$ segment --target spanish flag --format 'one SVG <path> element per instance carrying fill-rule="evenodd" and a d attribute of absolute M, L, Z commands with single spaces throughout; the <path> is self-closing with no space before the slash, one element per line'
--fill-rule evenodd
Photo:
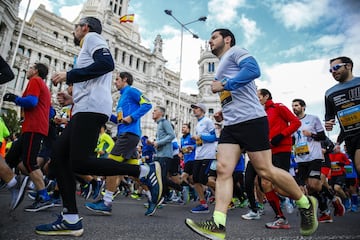
<path fill-rule="evenodd" d="M 128 15 L 121 16 L 120 19 L 120 23 L 127 22 L 131 22 L 131 24 L 134 20 L 134 14 L 126 14 Z"/>

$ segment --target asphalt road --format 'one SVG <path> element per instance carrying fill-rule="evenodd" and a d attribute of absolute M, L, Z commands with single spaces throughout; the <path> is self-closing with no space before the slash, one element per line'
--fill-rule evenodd
<path fill-rule="evenodd" d="M 146 200 L 134 200 L 129 197 L 119 196 L 115 199 L 113 206 L 113 212 L 112 216 L 102 216 L 94 215 L 84 207 L 85 200 L 78 196 L 77 200 L 80 214 L 83 218 L 84 233 L 82 237 L 50 237 L 37 235 L 34 231 L 36 225 L 53 222 L 57 219 L 56 215 L 61 211 L 60 207 L 48 209 L 42 212 L 32 213 L 23 211 L 24 207 L 31 204 L 31 200 L 26 197 L 19 207 L 14 212 L 9 212 L 8 208 L 10 200 L 10 195 L 6 189 L 0 191 L 0 240 L 27 239 L 104 239 L 108 240 L 123 239 L 129 239 L 133 240 L 142 239 L 203 239 L 187 228 L 184 223 L 184 219 L 189 217 L 197 220 L 210 218 L 212 214 L 192 214 L 189 210 L 196 205 L 195 201 L 185 205 L 168 204 L 161 209 L 158 209 L 154 216 L 148 217 L 144 216 L 145 209 L 143 204 Z M 227 239 L 251 239 L 258 240 L 267 239 L 271 240 L 280 239 L 321 239 L 325 240 L 332 239 L 360 239 L 360 213 L 348 213 L 342 217 L 334 217 L 334 223 L 321 223 L 317 232 L 310 237 L 302 237 L 299 233 L 299 226 L 300 218 L 296 210 L 291 214 L 286 214 L 291 225 L 291 229 L 285 230 L 271 230 L 265 228 L 265 223 L 271 221 L 274 216 L 268 204 L 266 204 L 265 211 L 265 215 L 259 220 L 245 220 L 241 219 L 241 215 L 247 212 L 247 208 L 242 209 L 238 208 L 229 211 L 227 223 Z"/>

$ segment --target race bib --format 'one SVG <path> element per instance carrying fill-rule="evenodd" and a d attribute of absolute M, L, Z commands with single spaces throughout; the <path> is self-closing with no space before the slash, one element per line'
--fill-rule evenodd
<path fill-rule="evenodd" d="M 355 106 L 339 111 L 338 113 L 338 117 L 339 121 L 342 126 L 344 131 L 346 132 L 358 129 L 360 128 L 360 106 Z"/>
<path fill-rule="evenodd" d="M 306 142 L 304 143 L 299 143 L 299 144 L 295 146 L 295 154 L 298 156 L 309 154 L 309 147 Z"/>

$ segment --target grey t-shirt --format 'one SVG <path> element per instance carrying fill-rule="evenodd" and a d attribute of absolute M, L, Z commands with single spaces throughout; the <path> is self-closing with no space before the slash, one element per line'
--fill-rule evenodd
<path fill-rule="evenodd" d="M 224 126 L 231 125 L 262 117 L 266 116 L 266 113 L 257 96 L 257 88 L 255 84 L 254 79 L 247 84 L 232 91 L 227 91 L 225 90 L 219 93 L 222 105 L 222 109 L 224 120 Z M 232 46 L 221 58 L 217 70 L 215 78 L 220 81 L 226 78 L 233 78 L 237 75 L 240 70 L 239 63 L 243 60 L 251 56 L 247 50 L 236 46 Z"/>

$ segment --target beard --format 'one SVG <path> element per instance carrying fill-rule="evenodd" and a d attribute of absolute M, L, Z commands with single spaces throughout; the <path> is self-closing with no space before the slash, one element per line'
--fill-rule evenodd
<path fill-rule="evenodd" d="M 339 75 L 340 76 L 334 79 L 340 83 L 342 83 L 346 81 L 349 75 L 349 73 L 347 72 L 343 72 L 343 73 Z"/>
<path fill-rule="evenodd" d="M 75 33 L 73 33 L 73 37 L 74 37 L 73 41 L 75 46 L 80 46 L 80 40 L 75 37 Z"/>
<path fill-rule="evenodd" d="M 222 41 L 221 45 L 220 45 L 217 47 L 211 50 L 212 54 L 216 55 L 214 56 L 219 56 L 223 51 L 225 44 L 225 43 L 226 42 Z"/>

